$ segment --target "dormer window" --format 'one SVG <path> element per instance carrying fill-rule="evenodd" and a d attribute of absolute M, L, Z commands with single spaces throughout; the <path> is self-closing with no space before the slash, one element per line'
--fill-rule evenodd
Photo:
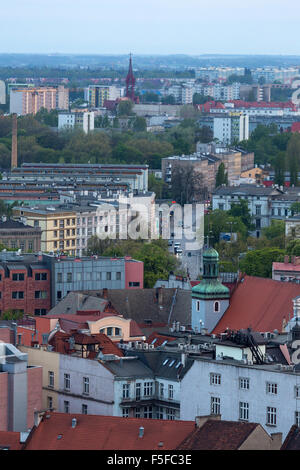
<path fill-rule="evenodd" d="M 214 303 L 214 312 L 217 313 L 220 311 L 220 303 L 221 302 L 217 301 L 215 302 Z"/>

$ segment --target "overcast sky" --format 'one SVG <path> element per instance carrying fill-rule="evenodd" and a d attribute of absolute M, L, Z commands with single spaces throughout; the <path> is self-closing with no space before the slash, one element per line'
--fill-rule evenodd
<path fill-rule="evenodd" d="M 16 0 L 12 1 L 0 0 L 0 53 L 73 53 L 96 54 L 126 54 L 131 51 L 135 54 L 203 54 L 207 53 L 234 54 L 300 54 L 300 34 L 299 30 L 300 4 L 299 0 L 103 0 Z"/>

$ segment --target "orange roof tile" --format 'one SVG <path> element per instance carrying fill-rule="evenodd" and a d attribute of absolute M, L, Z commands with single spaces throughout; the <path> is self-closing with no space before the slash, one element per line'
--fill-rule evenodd
<path fill-rule="evenodd" d="M 249 276 L 245 275 L 240 282 L 231 297 L 229 306 L 225 313 L 212 332 L 216 334 L 224 332 L 226 328 L 234 330 L 244 329 L 250 327 L 255 331 L 262 332 L 273 331 L 275 328 L 282 332 L 283 320 L 288 321 L 293 314 L 293 308 L 292 299 L 300 295 L 300 285 L 298 284 L 283 282 L 264 278 Z"/>
<path fill-rule="evenodd" d="M 0 449 L 4 447 L 9 448 L 9 450 L 21 450 L 21 448 L 23 444 L 20 443 L 20 432 L 19 432 L 0 431 Z"/>
<path fill-rule="evenodd" d="M 194 421 L 175 421 L 167 420 L 128 418 L 94 415 L 70 414 L 51 412 L 47 414 L 49 418 L 45 415 L 37 428 L 32 431 L 30 438 L 25 445 L 25 450 L 167 450 L 174 449 L 192 432 L 195 427 Z M 144 433 L 143 437 L 139 437 L 139 429 L 142 425 L 144 429 Z M 72 428 L 71 422 L 74 417 L 77 421 L 76 427 Z M 162 442 L 164 446 L 157 445 Z"/>

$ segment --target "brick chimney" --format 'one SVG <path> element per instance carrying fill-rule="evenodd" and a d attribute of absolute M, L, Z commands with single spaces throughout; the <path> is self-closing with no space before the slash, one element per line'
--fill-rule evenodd
<path fill-rule="evenodd" d="M 195 423 L 196 427 L 200 428 L 209 420 L 216 420 L 220 421 L 221 420 L 221 416 L 220 414 L 218 415 L 212 415 L 196 416 L 195 419 Z"/>
<path fill-rule="evenodd" d="M 12 117 L 12 141 L 11 160 L 11 169 L 16 168 L 17 168 L 18 164 L 17 157 L 17 114 L 13 114 Z"/>
<path fill-rule="evenodd" d="M 107 299 L 108 297 L 108 289 L 107 288 L 103 288 L 103 294 L 102 295 L 104 299 Z"/>
<path fill-rule="evenodd" d="M 287 264 L 289 263 L 289 255 L 285 255 L 284 258 L 284 263 Z"/>

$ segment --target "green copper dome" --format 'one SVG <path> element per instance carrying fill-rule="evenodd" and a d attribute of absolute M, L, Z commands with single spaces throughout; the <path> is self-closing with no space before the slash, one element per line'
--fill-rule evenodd
<path fill-rule="evenodd" d="M 220 282 L 218 278 L 219 268 L 219 254 L 214 248 L 210 247 L 204 251 L 203 256 L 203 278 L 201 282 L 197 285 L 192 288 L 192 297 L 199 299 L 213 299 L 228 298 L 230 297 L 230 293 L 229 289 Z"/>

